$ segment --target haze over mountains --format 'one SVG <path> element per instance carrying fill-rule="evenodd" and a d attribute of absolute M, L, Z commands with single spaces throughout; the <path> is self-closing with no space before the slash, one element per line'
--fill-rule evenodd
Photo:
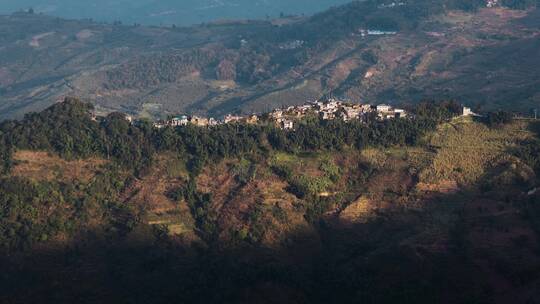
<path fill-rule="evenodd" d="M 121 21 L 125 23 L 160 24 L 166 24 L 187 25 L 221 19 L 252 19 L 263 18 L 267 16 L 276 17 L 282 13 L 287 14 L 311 14 L 328 8 L 333 5 L 345 4 L 350 0 L 295 0 L 291 1 L 281 0 L 184 0 L 180 1 L 170 0 L 121 0 L 117 1 L 101 0 L 90 1 L 70 0 L 24 0 L 22 1 L 0 1 L 0 12 L 5 14 L 14 12 L 23 9 L 33 8 L 36 12 L 40 12 L 51 15 L 74 19 L 90 18 L 100 21 Z"/>
<path fill-rule="evenodd" d="M 189 27 L 153 27 L 113 24 L 101 24 L 86 20 L 66 20 L 34 13 L 18 13 L 0 17 L 0 119 L 17 118 L 30 111 L 41 110 L 67 96 L 76 96 L 93 103 L 104 113 L 119 110 L 142 116 L 155 118 L 180 113 L 220 116 L 232 112 L 262 112 L 274 107 L 296 104 L 330 95 L 367 103 L 414 103 L 423 99 L 454 99 L 472 106 L 480 106 L 486 109 L 509 109 L 526 113 L 540 104 L 540 76 L 538 51 L 540 47 L 540 10 L 532 8 L 525 10 L 520 6 L 487 8 L 485 2 L 476 0 L 476 7 L 456 0 L 422 1 L 394 3 L 382 1 L 362 1 L 334 8 L 310 17 L 287 17 L 269 20 L 217 22 Z"/>

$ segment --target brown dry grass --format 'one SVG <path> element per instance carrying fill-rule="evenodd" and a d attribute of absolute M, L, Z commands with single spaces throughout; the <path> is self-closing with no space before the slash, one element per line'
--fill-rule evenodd
<path fill-rule="evenodd" d="M 303 216 L 303 210 L 298 208 L 299 199 L 287 191 L 288 184 L 279 177 L 275 175 L 266 163 L 258 163 L 255 177 L 244 185 L 240 184 L 236 179 L 233 168 L 239 161 L 235 159 L 228 159 L 219 163 L 208 165 L 197 178 L 197 187 L 199 191 L 212 194 L 212 210 L 216 212 L 216 223 L 220 232 L 219 238 L 224 241 L 230 240 L 240 234 L 246 234 L 254 229 L 263 229 L 259 240 L 262 246 L 273 248 L 279 247 L 284 239 L 300 232 L 305 233 L 311 229 Z M 296 158 L 290 155 L 278 155 L 279 161 L 289 161 Z M 254 218 L 254 213 L 258 214 Z"/>
<path fill-rule="evenodd" d="M 466 120 L 458 120 L 452 123 L 442 125 L 431 139 L 431 145 L 438 148 L 431 165 L 425 168 L 420 175 L 420 181 L 429 184 L 444 181 L 456 181 L 460 186 L 473 185 L 486 173 L 488 169 L 509 158 L 509 150 L 517 145 L 523 140 L 533 135 L 527 129 L 527 124 L 523 122 L 517 122 L 500 129 L 490 129 L 484 125 Z"/>
<path fill-rule="evenodd" d="M 58 156 L 46 152 L 34 151 L 28 151 L 24 150 L 15 152 L 14 158 L 16 164 L 12 171 L 12 176 L 22 177 L 34 180 L 45 181 L 59 180 L 66 181 L 70 181 L 77 180 L 87 182 L 92 179 L 95 175 L 107 162 L 106 160 L 97 158 L 91 158 L 83 160 L 66 161 Z"/>
<path fill-rule="evenodd" d="M 183 186 L 187 179 L 187 175 L 183 161 L 172 154 L 161 154 L 156 157 L 155 161 L 147 175 L 143 178 L 135 181 L 131 187 L 124 194 L 124 201 L 127 203 L 142 206 L 148 211 L 145 221 L 150 225 L 159 225 L 166 226 L 170 235 L 180 236 L 188 242 L 199 240 L 194 231 L 195 224 L 189 208 L 185 202 L 178 201 L 174 201 L 167 195 L 169 191 L 175 190 Z"/>

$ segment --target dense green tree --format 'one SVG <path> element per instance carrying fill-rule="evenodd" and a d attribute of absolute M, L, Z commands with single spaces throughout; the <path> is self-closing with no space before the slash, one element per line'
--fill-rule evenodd
<path fill-rule="evenodd" d="M 513 116 L 511 113 L 502 111 L 497 111 L 499 112 L 489 112 L 482 120 L 490 127 L 499 127 L 512 122 L 513 120 Z"/>

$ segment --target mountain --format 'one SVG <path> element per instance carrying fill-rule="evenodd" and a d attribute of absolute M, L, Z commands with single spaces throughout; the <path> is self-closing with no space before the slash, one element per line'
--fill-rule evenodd
<path fill-rule="evenodd" d="M 21 13 L 0 17 L 0 119 L 21 117 L 26 112 L 42 109 L 66 96 L 76 96 L 92 102 L 103 113 L 119 110 L 144 117 L 160 117 L 180 112 L 218 116 L 233 112 L 258 112 L 288 104 L 296 104 L 326 96 L 335 96 L 367 103 L 411 104 L 424 99 L 455 99 L 461 102 L 486 109 L 510 109 L 526 113 L 539 104 L 539 74 L 537 53 L 540 43 L 540 9 L 522 10 L 498 7 L 486 9 L 484 1 L 466 3 L 456 0 L 432 1 L 405 1 L 395 5 L 381 1 L 353 2 L 310 17 L 288 17 L 265 21 L 224 21 L 189 27 L 153 27 L 98 24 L 88 21 L 66 20 L 37 14 Z M 503 1 L 516 8 L 524 1 Z"/>
<path fill-rule="evenodd" d="M 535 303 L 540 296 L 540 125 L 538 121 L 477 119 L 457 116 L 455 103 L 422 103 L 412 109 L 414 115 L 407 119 L 369 120 L 365 123 L 320 120 L 312 118 L 298 120 L 294 131 L 284 131 L 267 122 L 255 124 L 226 124 L 210 128 L 190 126 L 156 129 L 144 121 L 132 125 L 120 112 L 96 120 L 90 115 L 93 106 L 70 98 L 39 113 L 29 114 L 23 120 L 0 123 L 0 303 L 358 303 Z"/>
<path fill-rule="evenodd" d="M 341 5 L 349 0 L 296 0 L 292 1 L 276 0 L 272 1 L 256 0 L 188 0 L 177 1 L 171 0 L 122 0 L 118 1 L 96 0 L 91 2 L 83 1 L 59 0 L 23 0 L 21 1 L 3 1 L 0 5 L 0 13 L 10 13 L 31 8 L 36 12 L 71 19 L 83 19 L 88 18 L 106 22 L 120 21 L 127 24 L 137 23 L 158 25 L 165 24 L 188 25 L 212 21 L 219 19 L 261 19 L 267 16 L 277 17 L 281 14 L 312 14 L 326 9 L 334 5 Z"/>

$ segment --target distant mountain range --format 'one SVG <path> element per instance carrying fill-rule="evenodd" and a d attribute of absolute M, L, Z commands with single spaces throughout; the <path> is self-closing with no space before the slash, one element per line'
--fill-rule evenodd
<path fill-rule="evenodd" d="M 156 25 L 165 24 L 187 25 L 221 19 L 256 19 L 268 16 L 275 17 L 281 14 L 311 14 L 328 8 L 333 5 L 339 5 L 349 2 L 349 0 L 274 0 L 270 1 L 266 0 L 184 0 L 180 1 L 170 0 L 120 0 L 116 1 L 102 0 L 87 1 L 73 0 L 23 0 L 21 1 L 1 1 L 0 6 L 0 12 L 9 13 L 23 9 L 24 10 L 31 8 L 36 12 L 40 12 L 50 15 L 76 19 L 89 18 L 100 21 L 121 21 L 127 24 L 132 23 L 152 24 Z"/>
<path fill-rule="evenodd" d="M 181 112 L 217 116 L 233 112 L 261 112 L 278 106 L 298 104 L 328 95 L 368 103 L 413 103 L 423 99 L 454 99 L 471 106 L 527 112 L 540 106 L 540 9 L 514 10 L 506 8 L 462 7 L 461 2 L 453 0 L 435 1 L 421 0 L 392 6 L 384 1 L 364 1 L 333 8 L 310 17 L 288 17 L 257 21 L 224 21 L 189 27 L 154 27 L 100 24 L 87 20 L 66 20 L 39 14 L 19 13 L 0 17 L 0 119 L 20 117 L 30 111 L 40 110 L 67 96 L 75 96 L 94 103 L 103 113 L 119 110 L 141 116 L 158 117 Z"/>

